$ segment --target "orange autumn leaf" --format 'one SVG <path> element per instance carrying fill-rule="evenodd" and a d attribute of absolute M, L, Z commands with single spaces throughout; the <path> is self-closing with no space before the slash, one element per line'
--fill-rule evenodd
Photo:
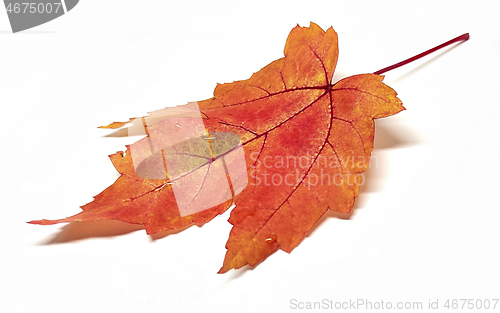
<path fill-rule="evenodd" d="M 246 188 L 237 190 L 237 181 L 226 171 L 230 164 L 227 153 L 212 154 L 212 161 L 225 156 L 224 168 L 231 185 L 232 198 L 206 210 L 183 216 L 179 209 L 168 172 L 163 179 L 140 178 L 134 166 L 129 145 L 125 154 L 120 152 L 110 156 L 112 163 L 121 175 L 115 183 L 96 196 L 93 202 L 82 206 L 82 212 L 65 219 L 32 221 L 33 224 L 51 224 L 64 222 L 112 219 L 144 225 L 148 235 L 159 231 L 179 229 L 193 224 L 202 225 L 225 211 L 234 203 L 229 221 L 233 226 L 226 244 L 227 252 L 219 274 L 248 265 L 254 267 L 279 249 L 290 252 L 299 244 L 310 229 L 329 210 L 346 213 L 350 211 L 359 192 L 361 175 L 368 167 L 374 139 L 374 119 L 393 115 L 405 109 L 394 90 L 383 83 L 383 75 L 363 74 L 345 78 L 334 84 L 332 80 L 338 57 L 338 41 L 336 32 L 330 27 L 326 32 L 312 22 L 309 27 L 294 27 L 287 40 L 284 51 L 285 57 L 272 62 L 246 80 L 216 85 L 213 98 L 198 102 L 207 135 L 231 133 L 237 134 L 241 140 L 247 173 L 244 177 Z M 207 178 L 217 169 L 215 165 L 206 167 L 211 157 L 202 157 L 199 149 L 180 153 L 200 161 L 195 167 L 190 160 L 187 172 Z M 200 193 L 216 193 L 207 182 L 191 200 L 196 201 Z M 115 122 L 103 128 L 119 128 L 127 124 Z M 150 125 L 150 132 L 154 132 L 162 122 Z M 163 160 L 170 158 L 170 154 L 164 153 Z"/>

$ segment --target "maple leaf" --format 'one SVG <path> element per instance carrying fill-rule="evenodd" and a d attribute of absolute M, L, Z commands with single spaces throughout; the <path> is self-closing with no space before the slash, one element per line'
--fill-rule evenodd
<path fill-rule="evenodd" d="M 405 109 L 394 90 L 382 82 L 383 76 L 372 74 L 364 74 L 347 77 L 333 84 L 332 79 L 338 57 L 338 37 L 332 27 L 325 31 L 312 22 L 309 27 L 295 27 L 288 36 L 284 51 L 285 57 L 274 61 L 246 80 L 216 85 L 213 98 L 198 103 L 207 133 L 233 133 L 239 136 L 244 151 L 247 174 L 232 181 L 233 197 L 209 209 L 181 217 L 168 173 L 164 179 L 141 178 L 135 170 L 129 145 L 126 153 L 119 152 L 110 156 L 112 163 L 121 175 L 115 183 L 96 196 L 93 202 L 82 206 L 82 212 L 65 219 L 32 221 L 33 224 L 52 224 L 64 222 L 115 219 L 130 223 L 143 224 L 148 234 L 160 231 L 178 229 L 194 224 L 202 225 L 235 204 L 229 219 L 233 226 L 226 244 L 227 252 L 219 274 L 248 265 L 254 267 L 279 249 L 290 252 L 301 242 L 306 234 L 328 210 L 347 213 L 351 210 L 363 179 L 361 175 L 368 167 L 374 139 L 374 119 L 391 116 Z M 246 187 L 239 194 L 234 191 L 238 179 L 245 179 Z M 119 128 L 127 123 L 115 122 L 103 128 Z M 210 167 L 199 175 L 210 177 Z M 149 125 L 152 132 L 160 123 Z M 211 189 L 208 184 L 199 190 Z M 195 157 L 201 157 L 197 151 Z"/>

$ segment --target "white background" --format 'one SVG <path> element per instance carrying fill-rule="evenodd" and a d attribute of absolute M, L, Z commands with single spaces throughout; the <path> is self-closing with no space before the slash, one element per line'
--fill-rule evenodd
<path fill-rule="evenodd" d="M 415 1 L 245 1 L 166 1 L 82 0 L 72 11 L 58 19 L 22 33 L 12 34 L 5 10 L 0 13 L 0 101 L 1 105 L 0 256 L 0 312 L 291 312 L 290 300 L 307 301 L 365 299 L 374 302 L 422 301 L 425 309 L 430 298 L 442 307 L 446 299 L 500 299 L 500 271 L 498 183 L 500 172 L 500 150 L 498 143 L 500 48 L 499 1 Z M 374 154 L 379 164 L 366 173 L 367 180 L 350 219 L 326 217 L 290 255 L 280 250 L 255 269 L 216 274 L 222 263 L 230 227 L 228 212 L 202 227 L 192 227 L 175 235 L 150 237 L 137 226 L 116 222 L 102 222 L 47 226 L 25 224 L 29 220 L 71 216 L 119 177 L 107 156 L 120 150 L 136 138 L 111 138 L 96 126 L 144 115 L 149 111 L 211 97 L 215 84 L 244 79 L 281 56 L 287 35 L 295 25 L 308 26 L 311 20 L 325 29 L 332 25 L 339 34 L 340 55 L 335 79 L 361 73 L 369 73 L 405 59 L 468 31 L 472 35 L 469 41 L 388 73 L 384 81 L 396 90 L 408 111 L 378 122 Z"/>

